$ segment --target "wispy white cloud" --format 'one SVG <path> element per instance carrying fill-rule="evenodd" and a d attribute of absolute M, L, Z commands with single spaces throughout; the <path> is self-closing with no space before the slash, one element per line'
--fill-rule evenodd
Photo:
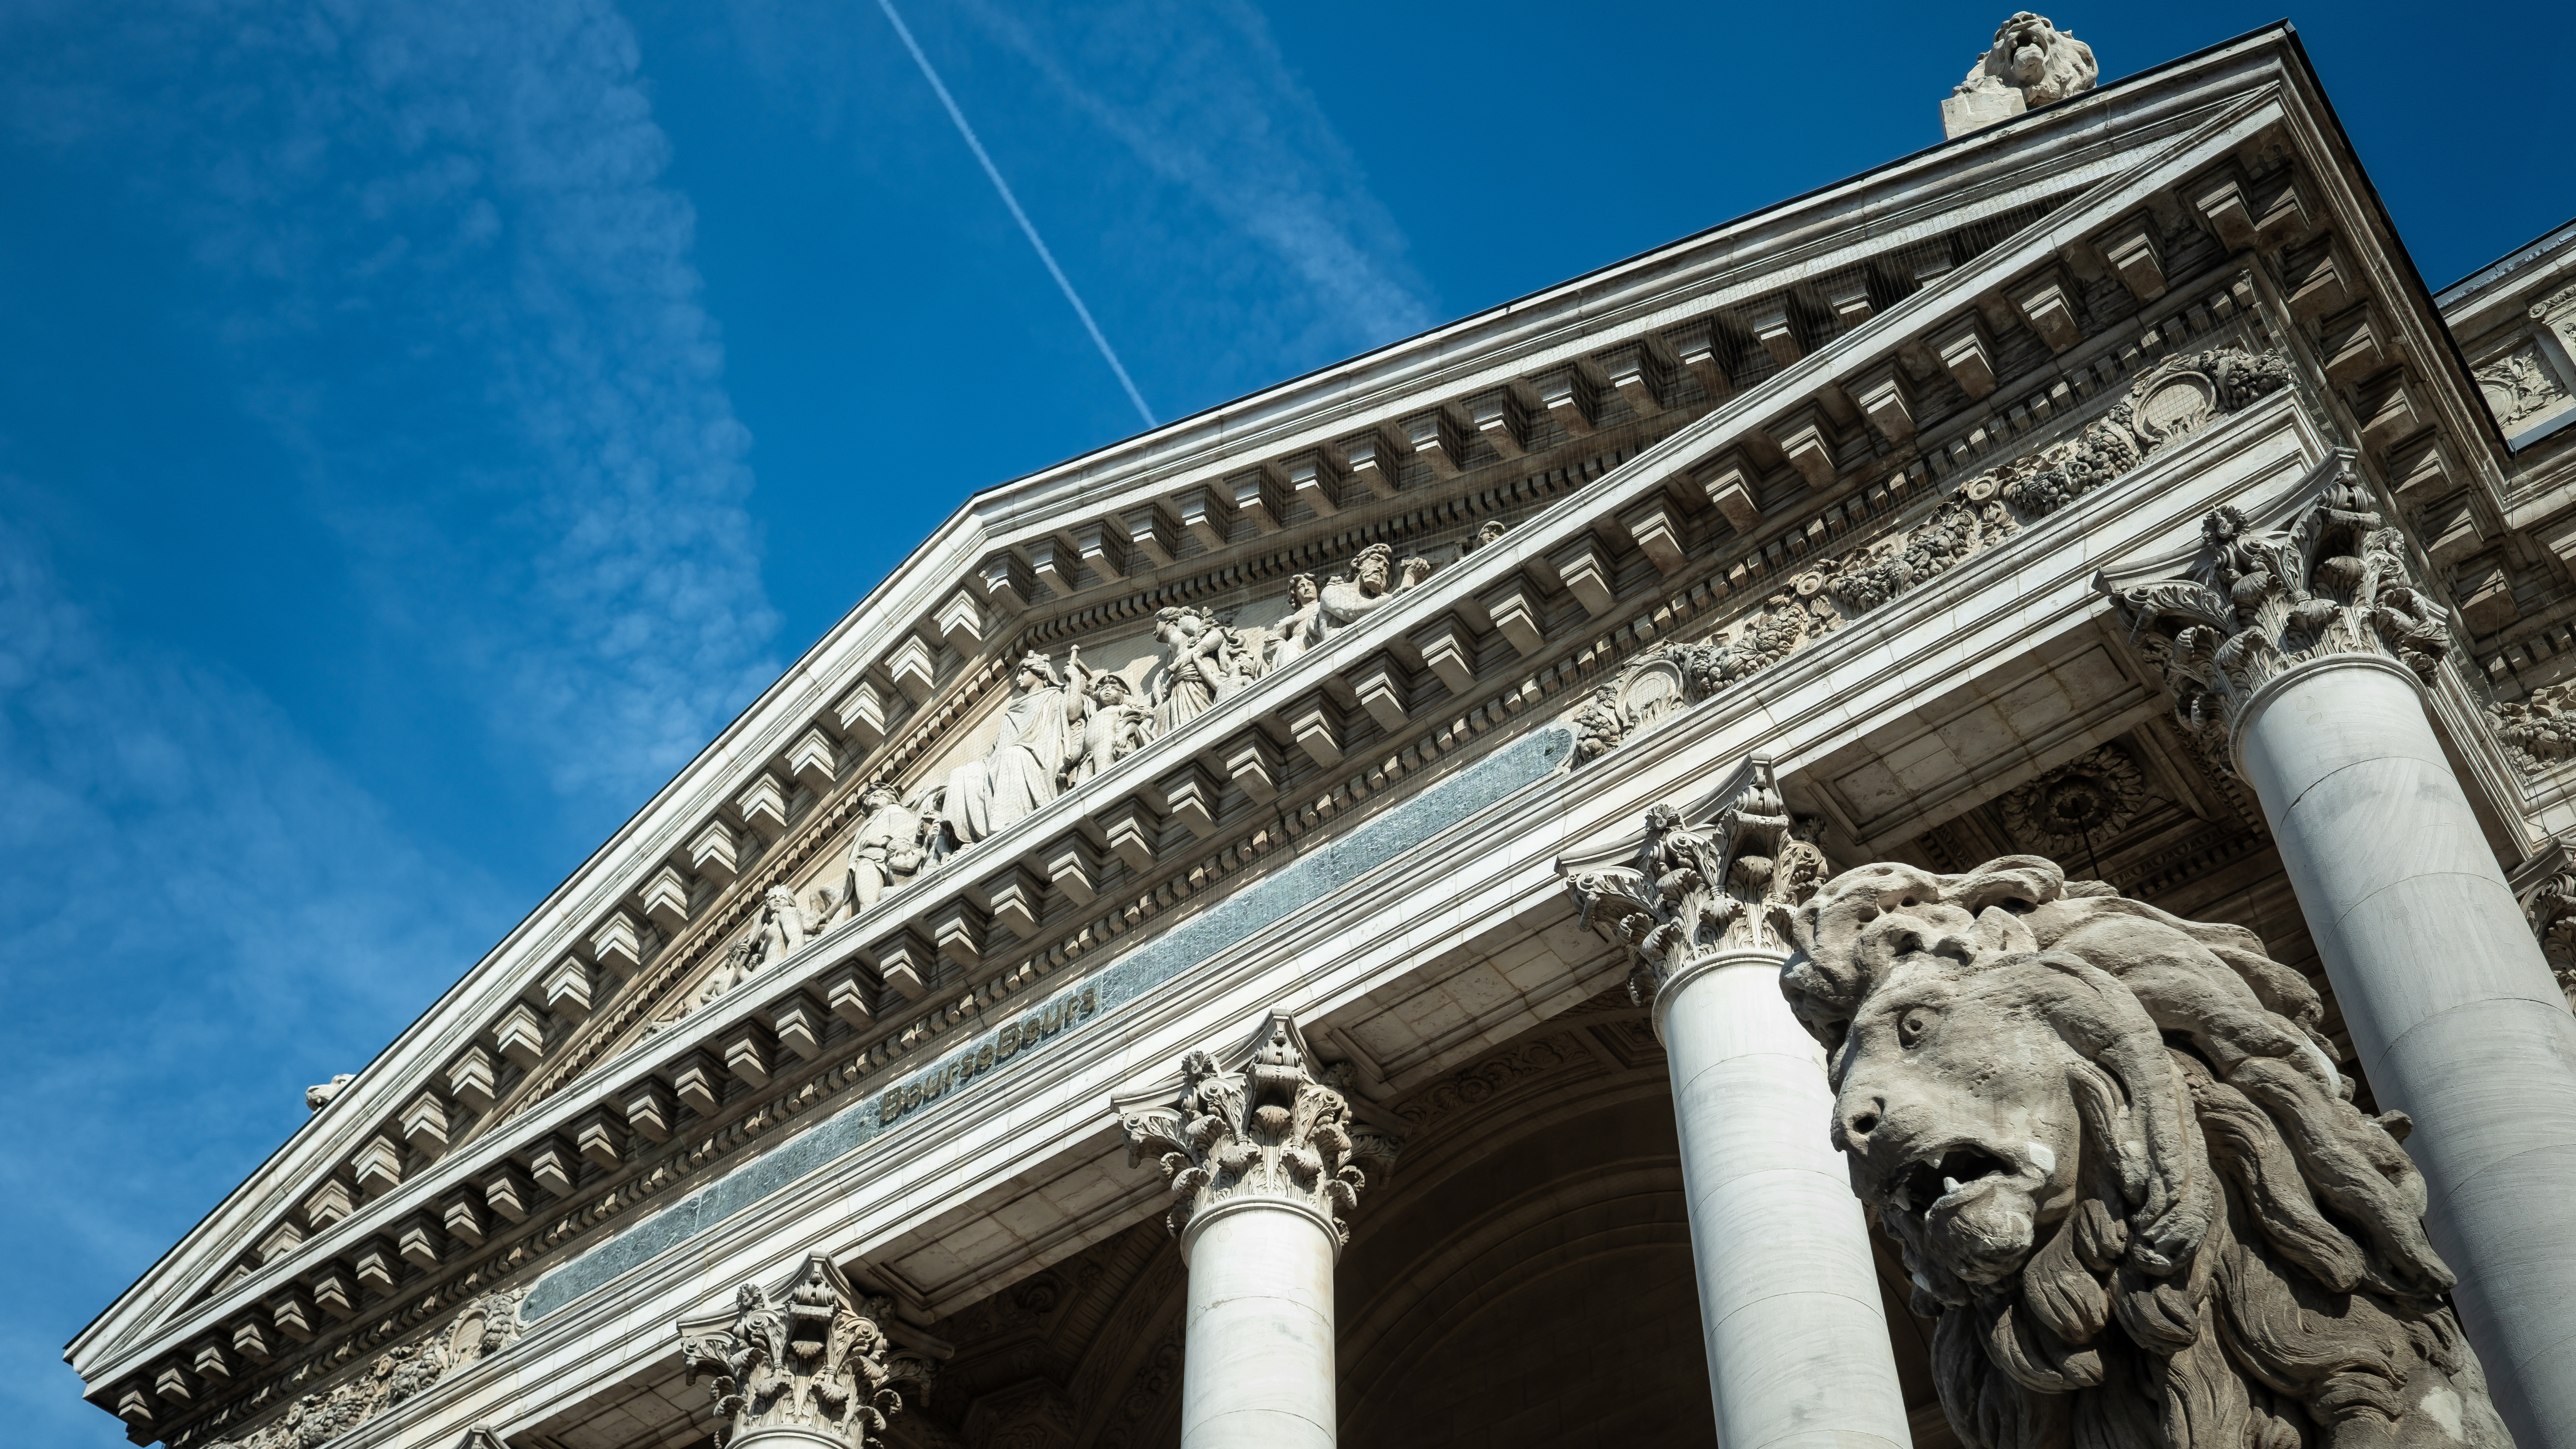
<path fill-rule="evenodd" d="M 1405 241 L 1393 218 L 1371 192 L 1363 169 L 1283 55 L 1261 11 L 1242 0 L 1133 0 L 1023 13 L 987 0 L 963 0 L 963 10 L 1162 178 L 1186 186 L 1234 227 L 1263 244 L 1285 263 L 1349 346 L 1368 347 L 1422 330 L 1436 320 L 1427 287 L 1403 260 Z"/>
<path fill-rule="evenodd" d="M 301 457 L 315 504 L 357 553 L 380 620 L 485 708 L 488 725 L 514 748 L 536 752 L 559 790 L 628 806 L 685 760 L 777 669 L 749 494 L 748 438 L 724 389 L 721 338 L 702 301 L 689 200 L 663 181 L 670 145 L 653 119 L 632 29 L 601 0 L 212 0 L 106 26 L 90 7 L 38 8 L 0 26 L 28 73 L 9 109 L 16 133 L 134 168 L 136 191 L 183 227 L 220 291 L 212 306 L 241 360 L 246 397 Z"/>
<path fill-rule="evenodd" d="M 0 876 L 0 1056 L 8 1060 L 13 1101 L 0 1160 L 0 1200 L 15 1252 L 0 1275 L 15 1310 L 0 1327 L 0 1394 L 18 1431 L 46 1443 L 115 1442 L 117 1425 L 78 1401 L 78 1381 L 54 1359 L 65 1338 L 302 1120 L 301 1086 L 356 1066 L 443 988 L 503 928 L 503 892 L 472 866 L 411 844 L 371 798 L 308 744 L 273 703 L 229 673 L 126 638 L 72 599 L 34 539 L 0 520 L 0 851 L 11 864 Z"/>

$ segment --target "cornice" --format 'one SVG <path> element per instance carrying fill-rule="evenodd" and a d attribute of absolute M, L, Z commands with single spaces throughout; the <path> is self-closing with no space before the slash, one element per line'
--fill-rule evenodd
<path fill-rule="evenodd" d="M 1138 790 L 1178 761 L 1213 747 L 1255 718 L 1275 712 L 1504 580 L 1545 567 L 1547 554 L 1636 502 L 1660 492 L 1687 496 L 1695 487 L 1690 470 L 1799 401 L 1889 359 L 1943 319 L 1969 309 L 2000 280 L 2044 264 L 2150 194 L 2296 112 L 2276 83 L 2267 88 L 2262 76 L 2280 61 L 2271 41 L 2259 36 L 2238 49 L 2203 58 L 2191 74 L 2206 83 L 2195 89 L 2167 77 L 2180 95 L 2165 97 L 2159 124 L 2188 125 L 2187 133 L 2165 137 L 2155 153 L 2114 174 L 2108 158 L 2122 144 L 2136 157 L 2135 132 L 2113 124 L 2120 102 L 2159 99 L 2144 92 L 2103 91 L 2100 105 L 2057 108 L 1950 153 L 1939 168 L 1910 157 L 1908 176 L 1964 176 L 2002 196 L 2015 184 L 2013 168 L 1999 163 L 2018 133 L 2046 137 L 2053 151 L 2092 146 L 2101 174 L 2060 182 L 2062 189 L 2082 192 L 2040 222 L 1888 309 L 1833 344 L 1714 404 L 1706 413 L 1668 435 L 1647 442 L 1637 456 L 1554 503 L 1454 569 L 1445 570 L 1336 642 L 1335 648 L 1257 682 L 1220 714 L 1195 721 L 1109 774 L 977 849 L 990 852 L 948 879 L 956 888 L 1072 829 L 1086 813 Z M 354 1084 L 351 1109 L 322 1115 L 359 1124 L 346 1130 L 360 1134 L 418 1088 L 419 1077 L 388 1079 L 384 1067 L 407 1063 L 416 1074 L 437 1069 L 489 1015 L 472 1002 L 506 1001 L 525 988 L 525 977 L 547 967 L 601 903 L 621 898 L 605 893 L 637 872 L 634 859 L 654 860 L 649 848 L 658 842 L 666 855 L 701 819 L 692 809 L 730 794 L 744 769 L 755 769 L 777 751 L 756 748 L 791 736 L 868 662 L 853 635 L 865 625 L 903 622 L 900 599 L 935 601 L 950 589 L 994 536 L 982 521 L 996 495 L 984 495 L 970 505 L 734 725 L 541 910 L 381 1059 L 378 1069 Z M 1739 537 L 1717 532 L 1680 571 L 1622 599 L 1614 615 L 1594 620 L 1597 637 L 1568 632 L 1549 639 L 1542 655 L 1477 678 L 1472 694 L 1408 724 L 1381 755 L 1375 747 L 1322 789 L 1288 801 L 1253 832 L 1202 843 L 1208 855 L 1159 864 L 1147 898 L 1170 892 L 1170 900 L 1152 909 L 1136 902 L 1130 929 L 1198 892 L 1217 887 L 1274 849 L 1369 796 L 1371 774 L 1384 781 L 1455 749 L 1474 743 L 1498 727 L 1515 734 L 1537 704 L 1597 680 L 1625 654 L 1687 620 L 1721 620 L 1724 611 L 1748 608 L 1806 557 L 1809 546 L 1845 537 L 1823 521 L 1827 511 L 1844 517 L 1841 497 L 1857 498 L 1868 485 L 1866 478 L 1817 495 L 1814 510 L 1792 509 L 1764 517 L 1755 532 Z M 142 1324 L 109 1322 L 157 1297 L 167 1303 L 167 1276 L 213 1232 L 227 1228 L 242 1241 L 320 1166 L 334 1164 L 351 1146 L 346 1138 L 330 1141 L 329 1124 L 318 1120 L 289 1143 L 288 1149 L 73 1345 L 73 1356 L 97 1384 L 116 1379 L 150 1346 L 139 1341 Z M 311 1240 L 296 1254 L 173 1322 L 148 1330 L 161 1341 L 193 1335 L 274 1287 L 282 1273 L 430 1202 L 459 1178 L 507 1152 L 527 1130 L 551 1130 L 597 1104 L 577 1092 L 531 1106 L 490 1142 L 468 1142 L 419 1183 L 408 1183 Z M 870 1057 L 915 1028 L 934 1036 L 925 1021 L 1044 961 L 1048 971 L 1125 933 L 1113 931 L 1058 957 L 1062 943 L 1021 962 L 1006 962 L 963 997 L 948 995 L 881 1022 Z M 925 897 L 901 897 L 774 968 L 777 989 L 804 978 L 825 958 L 846 959 L 848 950 L 890 920 L 919 913 L 932 903 Z M 777 993 L 769 989 L 688 1020 L 650 1042 L 653 1054 L 698 1047 Z M 1072 475 L 1065 467 L 1030 479 L 1007 513 L 1023 520 Z M 808 859 L 844 818 L 819 808 L 798 824 L 797 845 Z M 738 904 L 728 914 L 691 924 L 683 940 L 711 944 L 744 919 Z M 1131 454 L 1095 455 L 1077 473 L 1094 481 L 1137 463 L 1130 444 Z M 632 1049 L 611 1048 L 586 1075 L 601 1078 L 638 1060 Z M 1690 248 L 1717 249 L 1720 235 L 1714 233 L 1621 266 L 1634 268 Z M 1830 211 L 1832 198 L 1851 195 L 1850 185 L 1798 203 L 1799 215 Z M 1540 296 L 1561 300 L 1602 281 L 1598 275 Z M 1034 612 L 1017 626 L 1014 642 L 1052 623 Z M 1868 533 L 1891 525 L 1889 513 L 1863 509 Z M 1245 553 L 1273 557 L 1283 545 L 1266 538 Z M 1504 318 L 1487 313 L 1459 325 L 1501 326 Z M 1785 215 L 1764 214 L 1761 226 L 1787 228 Z M 1744 583 L 1727 583 L 1727 570 L 1749 566 Z M 691 953 L 674 945 L 659 960 L 681 961 Z M 1424 338 L 1387 351 L 1437 347 Z M 826 805 L 854 793 L 844 780 Z M 730 900 L 740 902 L 756 894 L 738 885 Z M 1266 831 L 1272 838 L 1267 846 L 1243 849 Z M 1360 363 L 1392 366 L 1383 352 Z M 1068 496 L 1094 501 L 1100 496 L 1075 488 Z M 1315 379 L 1303 379 L 1289 388 L 1321 386 Z M 1466 336 L 1446 328 L 1431 339 Z M 923 714 L 945 706 L 936 695 Z M 1809 237 L 1802 245 L 1824 248 L 1825 241 Z M 947 570 L 927 585 L 933 565 Z M 1276 403 L 1288 390 L 1261 395 Z M 1254 436 L 1248 428 L 1236 428 L 1235 437 Z M 1784 244 L 1766 266 L 1791 250 Z M 1322 809 L 1327 799 L 1350 802 Z M 1526 370 L 1524 356 L 1508 364 Z M 1215 427 L 1204 418 L 1189 425 Z"/>

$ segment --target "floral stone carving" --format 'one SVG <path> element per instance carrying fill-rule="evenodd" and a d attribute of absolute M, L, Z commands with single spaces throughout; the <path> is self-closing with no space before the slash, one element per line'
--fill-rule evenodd
<path fill-rule="evenodd" d="M 1935 1318 L 1933 1373 L 1951 1425 L 1971 1449 L 2034 1449 L 2071 1443 L 2139 1449 L 2511 1445 L 2446 1295 L 2455 1280 L 2423 1233 L 2426 1183 L 2400 1147 L 2407 1120 L 2358 1112 L 2321 1032 L 2318 996 L 2240 927 L 2184 921 L 2030 856 L 2009 856 L 1956 876 L 1883 862 L 1836 875 L 1796 915 L 1803 957 L 1782 973 L 1791 1007 L 1827 1050 L 1837 1099 L 1832 1139 L 1912 1274 L 1914 1310 Z"/>
<path fill-rule="evenodd" d="M 2553 863 L 2542 868 L 2547 872 L 2518 891 L 2525 914 L 2552 972 L 2572 1010 L 2576 1010 L 2576 858 L 2571 858 L 2563 842 L 2552 847 Z"/>
<path fill-rule="evenodd" d="M 720 1423 L 715 1440 L 720 1449 L 770 1439 L 813 1441 L 855 1449 L 882 1449 L 889 1416 L 903 1406 L 899 1385 L 913 1384 L 926 1393 L 936 1365 L 929 1356 L 897 1348 L 885 1331 L 893 1300 L 860 1295 L 827 1257 L 810 1255 L 781 1303 L 755 1282 L 739 1286 L 732 1311 L 678 1323 L 689 1383 L 707 1374 Z"/>
<path fill-rule="evenodd" d="M 2490 703 L 2488 716 L 2500 740 L 2525 773 L 2538 774 L 2576 756 L 2576 681 L 2566 681 L 2536 689 L 2525 700 Z"/>
<path fill-rule="evenodd" d="M 1179 1093 L 1117 1106 L 1132 1168 L 1150 1156 L 1160 1164 L 1170 1184 L 1173 1201 L 1165 1221 L 1176 1236 L 1185 1236 L 1192 1218 L 1228 1201 L 1249 1197 L 1274 1198 L 1318 1215 L 1347 1242 L 1347 1220 L 1366 1181 L 1359 1158 L 1393 1159 L 1395 1139 L 1355 1124 L 1347 1096 L 1313 1069 L 1314 1060 L 1292 1019 L 1274 1013 L 1243 1062 L 1229 1068 L 1205 1052 L 1192 1052 L 1183 1059 Z"/>
<path fill-rule="evenodd" d="M 1703 642 L 1657 646 L 1623 666 L 1613 680 L 1598 687 L 1573 717 L 1576 763 L 1587 763 L 1664 718 L 1696 704 L 1786 657 L 1804 644 L 1836 628 L 1842 621 L 1828 601 L 1816 596 L 1822 579 L 1810 573 L 1794 589 L 1770 596 L 1759 611 Z"/>
<path fill-rule="evenodd" d="M 2132 638 L 2175 695 L 2179 722 L 2215 764 L 2228 769 L 2230 734 L 2242 707 L 2263 684 L 2299 663 L 2336 654 L 2377 653 L 2396 659 L 2421 678 L 2430 679 L 2451 646 L 2447 619 L 2414 578 L 2402 531 L 2384 525 L 2344 454 L 2292 495 L 2288 517 L 2267 529 L 2234 507 L 2223 507 L 2204 518 L 2201 549 L 2179 576 L 2124 586 L 2105 577 L 2103 584 L 2131 625 Z"/>
<path fill-rule="evenodd" d="M 520 1334 L 516 1311 L 525 1291 L 513 1289 L 474 1298 L 445 1328 L 418 1342 L 398 1346 L 381 1355 L 360 1376 L 295 1399 L 276 1422 L 208 1441 L 205 1449 L 314 1449 L 433 1387 L 443 1379 L 510 1346 Z M 243 1407 L 256 1413 L 261 1405 L 256 1398 Z"/>
<path fill-rule="evenodd" d="M 1586 927 L 1602 926 L 1630 947 L 1636 963 L 1629 982 L 1631 998 L 1645 1005 L 1695 962 L 1732 951 L 1767 951 L 1786 956 L 1791 948 L 1790 915 L 1825 876 L 1829 867 L 1815 840 L 1817 821 L 1791 816 L 1779 792 L 1771 761 L 1749 758 L 1716 794 L 1707 824 L 1691 825 L 1669 804 L 1648 811 L 1644 842 L 1601 857 L 1569 858 L 1560 867 Z"/>
<path fill-rule="evenodd" d="M 2011 791 L 1997 802 L 2005 829 L 2016 842 L 2051 855 L 2093 850 L 2095 841 L 2113 836 L 2135 819 L 2150 798 L 2144 774 L 2134 760 L 2117 745 L 2103 745 Z"/>
<path fill-rule="evenodd" d="M 2016 537 L 2025 527 L 2134 469 L 2155 452 L 2288 385 L 2289 365 L 2279 356 L 2219 348 L 2169 357 L 2138 378 L 2118 402 L 2074 436 L 1969 478 L 1920 522 L 1799 576 L 1790 589 L 1767 597 L 1759 609 L 1703 642 L 1661 645 L 1630 661 L 1576 710 L 1572 718 L 1578 764 L 1593 760 L 1664 717 L 1701 702 L 1858 617 Z"/>

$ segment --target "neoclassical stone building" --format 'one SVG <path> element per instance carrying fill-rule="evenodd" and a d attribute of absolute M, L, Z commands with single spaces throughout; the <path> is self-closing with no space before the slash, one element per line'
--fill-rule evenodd
<path fill-rule="evenodd" d="M 69 1346 L 95 1404 L 173 1449 L 999 1446 L 1310 1445 L 2503 1445 L 2576 1449 L 2576 1020 L 2562 994 L 2576 932 L 2576 580 L 2576 228 L 2434 294 L 2415 272 L 2286 26 L 2096 88 L 2089 51 L 2019 16 L 1943 110 L 1947 143 L 1632 260 L 975 496 L 496 949 Z"/>

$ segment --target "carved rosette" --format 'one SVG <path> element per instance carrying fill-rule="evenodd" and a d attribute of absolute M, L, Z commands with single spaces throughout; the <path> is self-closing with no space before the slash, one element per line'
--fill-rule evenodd
<path fill-rule="evenodd" d="M 1789 814 L 1769 759 L 1751 757 L 1712 799 L 1706 823 L 1693 825 L 1669 804 L 1648 811 L 1644 841 L 1599 856 L 1570 859 L 1559 864 L 1586 926 L 1604 927 L 1630 947 L 1635 961 L 1629 988 L 1640 1004 L 1655 1000 L 1697 962 L 1736 952 L 1766 952 L 1785 958 L 1793 951 L 1792 913 L 1830 872 L 1816 838 L 1818 822 Z"/>
<path fill-rule="evenodd" d="M 723 1449 L 758 1441 L 811 1441 L 854 1449 L 881 1449 L 888 1416 L 902 1407 L 901 1386 L 909 1383 L 926 1392 L 935 1364 L 923 1354 L 897 1349 L 885 1331 L 892 1300 L 859 1295 L 827 1257 L 810 1255 L 783 1297 L 752 1282 L 740 1286 L 730 1311 L 677 1324 L 689 1383 L 707 1374 L 718 1419 L 717 1444 Z"/>
<path fill-rule="evenodd" d="M 1347 1242 L 1348 1221 L 1367 1178 L 1356 1162 L 1364 1158 L 1393 1159 L 1396 1140 L 1355 1123 L 1351 1105 L 1328 1071 L 1321 1076 L 1292 1019 L 1275 1013 L 1242 1061 L 1229 1067 L 1203 1051 L 1184 1057 L 1180 1089 L 1141 1102 L 1117 1104 L 1133 1167 L 1150 1158 L 1162 1166 L 1173 1196 L 1166 1224 L 1186 1245 L 1191 1223 L 1221 1205 L 1244 1199 L 1271 1199 L 1315 1215 Z"/>
<path fill-rule="evenodd" d="M 2132 640 L 2165 678 L 2183 727 L 2218 767 L 2232 768 L 2232 733 L 2247 702 L 2263 685 L 2300 663 L 2346 653 L 2389 657 L 2428 681 L 2452 646 L 2447 618 L 2414 577 L 2402 531 L 2384 525 L 2344 453 L 2295 493 L 2287 518 L 2267 528 L 2231 506 L 2206 516 L 2198 553 L 2176 576 L 2144 582 L 2100 581 L 2130 624 Z"/>

